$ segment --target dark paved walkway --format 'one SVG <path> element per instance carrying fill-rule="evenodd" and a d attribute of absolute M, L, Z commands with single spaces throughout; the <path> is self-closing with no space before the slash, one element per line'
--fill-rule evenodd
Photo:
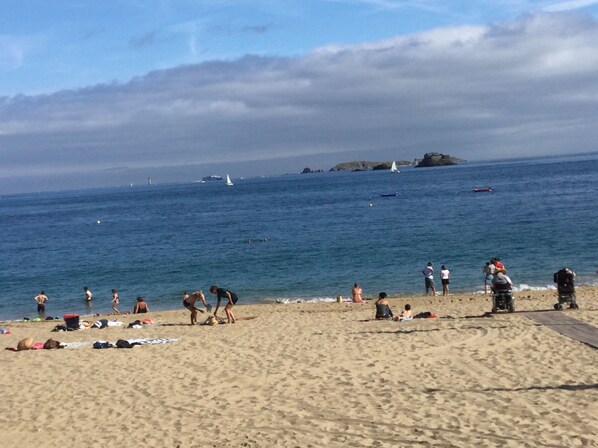
<path fill-rule="evenodd" d="M 547 311 L 545 312 L 531 312 L 523 313 L 526 317 L 543 325 L 561 334 L 591 346 L 598 350 L 598 328 L 562 313 L 557 311 Z"/>

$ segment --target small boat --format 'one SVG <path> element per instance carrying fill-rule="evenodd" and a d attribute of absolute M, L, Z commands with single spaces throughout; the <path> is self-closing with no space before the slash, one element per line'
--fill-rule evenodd
<path fill-rule="evenodd" d="M 209 176 L 205 176 L 201 179 L 204 181 L 212 181 L 219 180 L 217 181 L 223 180 L 222 176 L 216 175 L 211 175 Z"/>
<path fill-rule="evenodd" d="M 230 178 L 228 174 L 226 176 L 226 185 L 228 186 L 232 186 L 234 185 Z"/>
<path fill-rule="evenodd" d="M 395 161 L 393 161 L 390 169 L 390 172 L 393 172 L 400 173 L 400 172 L 397 166 Z"/>
<path fill-rule="evenodd" d="M 394 197 L 399 196 L 399 193 L 397 192 L 393 192 L 395 193 L 381 193 L 380 196 L 383 197 Z"/>
<path fill-rule="evenodd" d="M 478 193 L 479 192 L 491 192 L 494 190 L 490 187 L 483 187 L 479 188 L 475 188 L 471 191 Z"/>

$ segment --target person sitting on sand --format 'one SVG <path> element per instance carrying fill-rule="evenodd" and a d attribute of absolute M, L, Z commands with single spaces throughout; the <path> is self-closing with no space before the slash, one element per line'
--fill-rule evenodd
<path fill-rule="evenodd" d="M 191 320 L 191 325 L 197 324 L 197 313 L 198 311 L 202 313 L 205 311 L 196 307 L 195 304 L 197 300 L 201 300 L 208 311 L 211 309 L 211 305 L 207 304 L 203 291 L 199 290 L 190 295 L 189 295 L 187 291 L 184 292 L 183 301 L 183 306 L 191 312 L 190 316 Z"/>
<path fill-rule="evenodd" d="M 48 298 L 45 294 L 45 291 L 42 290 L 38 295 L 36 295 L 34 299 L 37 303 L 37 310 L 40 315 L 44 313 L 45 313 L 45 304 L 48 300 Z"/>
<path fill-rule="evenodd" d="M 401 321 L 406 321 L 411 320 L 414 318 L 413 317 L 410 304 L 406 304 L 403 311 L 401 313 L 398 320 Z"/>
<path fill-rule="evenodd" d="M 376 314 L 375 318 L 378 320 L 385 320 L 392 319 L 394 318 L 391 308 L 390 310 L 387 294 L 386 292 L 380 292 L 378 298 L 375 303 L 376 305 Z"/>
<path fill-rule="evenodd" d="M 210 293 L 216 294 L 217 298 L 217 302 L 216 309 L 214 313 L 214 317 L 218 318 L 217 313 L 220 307 L 220 303 L 222 298 L 226 298 L 228 302 L 224 309 L 227 316 L 228 324 L 237 322 L 232 311 L 233 306 L 237 303 L 238 297 L 235 293 L 230 291 L 223 288 L 218 288 L 215 284 L 210 287 Z"/>
<path fill-rule="evenodd" d="M 362 296 L 362 289 L 356 281 L 352 289 L 352 299 L 353 303 L 362 303 L 364 302 Z"/>
<path fill-rule="evenodd" d="M 150 312 L 147 302 L 141 297 L 137 297 L 133 312 L 133 314 L 146 313 Z"/>

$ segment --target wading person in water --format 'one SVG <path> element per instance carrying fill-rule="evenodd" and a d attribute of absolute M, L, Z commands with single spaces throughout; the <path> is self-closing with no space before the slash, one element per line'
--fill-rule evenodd
<path fill-rule="evenodd" d="M 236 320 L 232 311 L 233 306 L 237 303 L 238 297 L 235 293 L 230 291 L 223 288 L 219 288 L 215 285 L 210 286 L 210 292 L 217 295 L 217 303 L 214 315 L 217 319 L 217 313 L 219 309 L 220 305 L 221 299 L 225 298 L 228 302 L 224 309 L 227 316 L 228 323 L 235 323 Z"/>
<path fill-rule="evenodd" d="M 85 287 L 83 288 L 85 295 L 85 299 L 87 304 L 91 304 L 92 298 L 93 300 L 93 296 L 92 292 L 87 288 L 89 287 Z"/>
<path fill-rule="evenodd" d="M 37 305 L 37 310 L 40 315 L 44 314 L 45 312 L 45 304 L 48 300 L 48 298 L 45 294 L 45 291 L 42 290 L 34 299 L 36 301 Z"/>

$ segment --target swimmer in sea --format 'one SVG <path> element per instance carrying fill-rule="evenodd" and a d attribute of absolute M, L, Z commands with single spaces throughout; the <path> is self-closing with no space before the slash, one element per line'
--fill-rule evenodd
<path fill-rule="evenodd" d="M 45 295 L 45 291 L 42 290 L 34 299 L 37 303 L 37 310 L 40 315 L 44 313 L 45 313 L 45 303 L 48 301 L 48 297 Z"/>

